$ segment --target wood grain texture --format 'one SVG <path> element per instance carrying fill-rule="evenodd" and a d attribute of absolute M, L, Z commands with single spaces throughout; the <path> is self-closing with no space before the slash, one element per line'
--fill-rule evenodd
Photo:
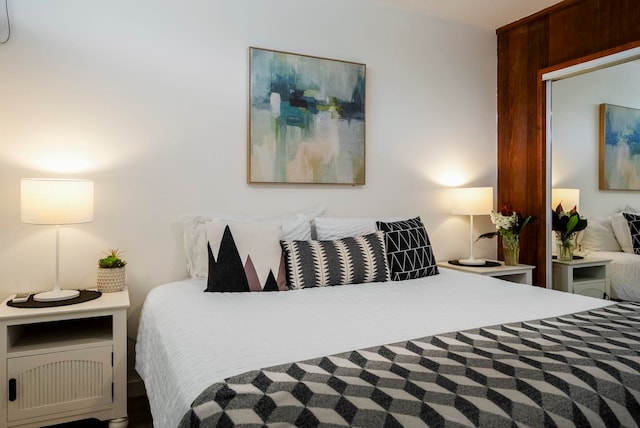
<path fill-rule="evenodd" d="M 570 63 L 578 63 L 640 42 L 640 0 L 566 0 L 529 17 L 497 29 L 498 64 L 498 205 L 509 202 L 522 213 L 534 215 L 538 220 L 524 231 L 521 238 L 521 262 L 538 266 L 534 273 L 534 284 L 546 286 L 546 225 L 546 178 L 545 91 L 540 77 L 543 70 Z"/>

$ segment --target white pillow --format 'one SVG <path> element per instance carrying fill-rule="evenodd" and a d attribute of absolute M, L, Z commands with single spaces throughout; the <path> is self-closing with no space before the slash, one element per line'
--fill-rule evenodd
<path fill-rule="evenodd" d="M 184 247 L 188 271 L 193 279 L 206 279 L 208 275 L 207 233 L 205 223 L 213 221 L 222 222 L 251 223 L 281 223 L 281 239 L 300 240 L 311 240 L 311 220 L 324 214 L 326 210 L 324 207 L 318 207 L 302 213 L 267 216 L 248 216 L 224 214 L 204 215 L 183 215 L 179 217 L 183 226 Z"/>
<path fill-rule="evenodd" d="M 612 226 L 615 236 L 621 247 L 624 252 L 633 254 L 634 252 L 632 240 L 627 220 L 625 218 L 622 213 L 618 213 L 611 216 L 612 222 Z"/>
<path fill-rule="evenodd" d="M 337 240 L 349 237 L 368 235 L 377 231 L 376 222 L 379 221 L 390 222 L 406 220 L 406 217 L 367 218 L 349 218 L 327 217 L 320 217 L 314 219 L 316 235 L 318 240 Z"/>
<path fill-rule="evenodd" d="M 618 252 L 622 251 L 620 245 L 617 240 L 613 230 L 611 217 L 601 217 L 588 218 L 588 226 L 582 231 L 581 236 L 580 244 L 583 250 L 588 252 L 595 251 L 605 251 Z"/>

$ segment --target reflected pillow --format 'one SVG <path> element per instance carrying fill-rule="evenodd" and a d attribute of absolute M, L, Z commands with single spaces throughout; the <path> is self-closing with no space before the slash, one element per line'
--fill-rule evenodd
<path fill-rule="evenodd" d="M 602 218 L 589 218 L 587 228 L 583 230 L 581 234 L 580 245 L 584 251 L 601 251 L 620 252 L 622 250 L 613 230 L 611 217 L 606 217 Z"/>
<path fill-rule="evenodd" d="M 633 244 L 631 234 L 627 220 L 625 217 L 625 213 L 618 213 L 611 216 L 612 222 L 612 227 L 616 238 L 622 250 L 627 253 L 634 253 Z"/>
<path fill-rule="evenodd" d="M 635 254 L 640 255 L 640 215 L 636 214 L 627 213 L 623 213 L 624 218 L 626 219 L 630 235 L 633 252 Z"/>

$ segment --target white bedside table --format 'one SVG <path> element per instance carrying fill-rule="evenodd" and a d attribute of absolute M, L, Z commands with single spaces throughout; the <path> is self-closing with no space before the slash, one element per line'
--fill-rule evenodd
<path fill-rule="evenodd" d="M 12 296 L 0 304 L 0 428 L 13 427 L 38 427 L 91 418 L 110 421 L 109 428 L 123 428 L 127 426 L 127 394 L 126 315 L 129 304 L 128 289 L 119 292 L 103 293 L 99 298 L 83 303 L 47 308 L 18 308 L 6 306 Z"/>
<path fill-rule="evenodd" d="M 489 267 L 470 266 L 460 265 L 454 265 L 447 262 L 449 261 L 438 262 L 438 266 L 444 268 L 451 269 L 488 276 L 494 277 L 512 282 L 532 285 L 532 272 L 535 266 L 523 264 L 520 264 L 516 266 L 507 266 L 502 262 L 498 262 L 501 266 Z"/>
<path fill-rule="evenodd" d="M 600 298 L 609 298 L 610 294 L 610 283 L 609 264 L 612 260 L 600 259 L 583 259 L 568 261 L 560 261 L 556 259 L 552 260 L 553 268 L 553 289 L 583 295 Z"/>

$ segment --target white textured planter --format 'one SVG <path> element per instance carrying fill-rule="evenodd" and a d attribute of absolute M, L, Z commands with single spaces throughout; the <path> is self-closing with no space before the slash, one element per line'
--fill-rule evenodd
<path fill-rule="evenodd" d="M 118 268 L 98 268 L 97 277 L 97 290 L 104 293 L 122 291 L 125 286 L 125 266 Z"/>

